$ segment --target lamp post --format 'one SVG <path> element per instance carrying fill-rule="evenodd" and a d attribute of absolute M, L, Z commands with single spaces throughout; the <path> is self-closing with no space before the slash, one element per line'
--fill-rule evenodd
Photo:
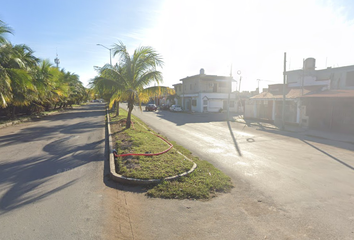
<path fill-rule="evenodd" d="M 111 52 L 112 48 L 109 48 L 101 44 L 98 44 L 96 45 L 101 46 L 109 50 L 110 54 L 110 65 L 112 65 L 111 56 Z"/>

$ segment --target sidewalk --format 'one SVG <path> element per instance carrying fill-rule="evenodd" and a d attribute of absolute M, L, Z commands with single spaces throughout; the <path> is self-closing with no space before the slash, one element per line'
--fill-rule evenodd
<path fill-rule="evenodd" d="M 322 131 L 318 130 L 301 128 L 302 127 L 290 125 L 285 125 L 284 129 L 282 129 L 280 125 L 272 124 L 274 123 L 261 122 L 260 120 L 252 119 L 245 119 L 241 116 L 237 116 L 233 118 L 236 122 L 248 125 L 248 126 L 252 126 L 271 129 L 282 131 L 292 132 L 294 133 L 301 134 L 312 137 L 326 139 L 334 141 L 350 143 L 350 144 L 354 144 L 354 135 L 352 134 L 341 133 L 329 131 Z"/>

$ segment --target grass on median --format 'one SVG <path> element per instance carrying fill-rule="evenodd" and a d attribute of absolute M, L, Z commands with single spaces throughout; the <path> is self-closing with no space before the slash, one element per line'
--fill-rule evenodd
<path fill-rule="evenodd" d="M 124 176 L 142 179 L 161 179 L 169 176 L 173 176 L 189 170 L 194 164 L 187 160 L 182 155 L 178 154 L 177 150 L 194 161 L 197 165 L 197 169 L 189 175 L 174 181 L 164 181 L 157 185 L 152 186 L 147 190 L 147 195 L 152 197 L 186 199 L 208 199 L 214 196 L 219 192 L 229 192 L 233 186 L 230 178 L 226 175 L 217 169 L 211 164 L 195 157 L 186 149 L 178 145 L 174 142 L 170 142 L 175 146 L 170 151 L 162 155 L 149 157 L 141 156 L 118 158 L 116 164 L 118 173 Z M 163 151 L 169 147 L 164 141 L 152 134 L 150 128 L 147 132 L 148 127 L 139 119 L 133 116 L 134 128 L 126 129 L 123 120 L 126 119 L 127 113 L 121 109 L 120 116 L 114 118 L 112 113 L 111 125 L 113 136 L 118 154 L 129 153 L 155 153 Z"/>

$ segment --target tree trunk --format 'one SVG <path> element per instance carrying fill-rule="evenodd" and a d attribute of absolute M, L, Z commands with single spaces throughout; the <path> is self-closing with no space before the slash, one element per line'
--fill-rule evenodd
<path fill-rule="evenodd" d="M 130 101 L 128 101 L 128 112 L 126 124 L 126 128 L 129 129 L 131 126 L 131 113 L 134 107 L 134 100 Z"/>
<path fill-rule="evenodd" d="M 116 116 L 119 116 L 119 102 L 120 101 L 116 102 Z"/>

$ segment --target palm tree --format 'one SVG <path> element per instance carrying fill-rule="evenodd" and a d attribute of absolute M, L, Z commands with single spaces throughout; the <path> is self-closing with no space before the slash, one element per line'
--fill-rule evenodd
<path fill-rule="evenodd" d="M 8 26 L 2 21 L 0 19 L 0 44 L 3 44 L 7 43 L 7 39 L 5 38 L 5 34 L 8 33 L 12 34 L 12 29 Z"/>
<path fill-rule="evenodd" d="M 67 91 L 67 87 L 66 89 L 62 88 L 66 86 L 60 83 L 59 77 L 62 73 L 55 67 L 51 64 L 49 60 L 45 59 L 47 60 L 42 60 L 36 68 L 33 75 L 33 79 L 36 91 L 38 98 L 34 103 L 42 106 L 47 112 L 51 106 L 58 102 L 61 96 L 63 96 L 63 92 Z"/>
<path fill-rule="evenodd" d="M 145 90 L 144 88 L 154 83 L 160 84 L 162 81 L 162 73 L 156 69 L 158 67 L 162 67 L 163 63 L 161 56 L 151 47 L 140 47 L 135 50 L 132 56 L 130 56 L 127 50 L 125 45 L 120 41 L 119 44 L 115 44 L 113 48 L 113 54 L 114 56 L 118 55 L 120 64 L 122 67 L 122 72 L 120 75 L 120 80 L 124 83 L 125 89 L 124 87 L 123 98 L 127 100 L 128 108 L 128 112 L 126 128 L 130 128 L 131 124 L 131 113 L 134 108 L 134 104 L 138 104 L 141 110 L 141 102 L 147 102 L 153 91 L 152 89 Z"/>
<path fill-rule="evenodd" d="M 10 75 L 11 70 L 9 68 L 9 62 L 11 58 L 11 48 L 9 48 L 5 43 L 4 45 L 0 45 L 0 107 L 5 108 L 7 107 L 8 103 L 12 98 L 11 80 Z"/>
<path fill-rule="evenodd" d="M 37 96 L 33 82 L 33 71 L 37 64 L 38 60 L 33 54 L 34 53 L 31 48 L 24 44 L 12 46 L 9 42 L 7 45 L 11 50 L 11 56 L 8 62 L 7 68 L 10 76 L 11 82 L 12 96 L 11 103 L 13 111 L 12 114 L 15 118 L 15 113 L 16 107 L 28 106 L 37 99 Z"/>
<path fill-rule="evenodd" d="M 0 107 L 5 108 L 7 105 L 8 101 L 12 98 L 11 87 L 11 80 L 6 70 L 6 66 L 4 66 L 8 60 L 9 56 L 8 48 L 6 48 L 7 39 L 5 38 L 5 34 L 8 33 L 12 34 L 12 29 L 6 25 L 3 21 L 0 20 Z"/>
<path fill-rule="evenodd" d="M 111 64 L 107 64 L 101 68 L 97 67 L 96 69 L 100 74 L 92 80 L 90 84 L 98 95 L 104 99 L 104 100 L 109 102 L 109 108 L 112 108 L 115 104 L 116 108 L 116 116 L 120 115 L 119 114 L 119 104 L 122 98 L 122 93 L 123 95 L 126 85 L 121 81 L 121 77 L 123 70 L 118 64 L 114 66 L 110 65 Z"/>
<path fill-rule="evenodd" d="M 62 99 L 62 106 L 65 107 L 69 105 L 70 106 L 75 103 L 79 103 L 83 101 L 86 97 L 86 90 L 79 79 L 79 77 L 77 74 L 69 72 L 64 72 L 66 71 L 62 70 L 62 75 L 60 79 L 62 84 L 63 84 L 67 87 L 67 91 L 63 98 Z"/>
<path fill-rule="evenodd" d="M 24 45 L 17 45 L 13 46 L 11 43 L 7 43 L 0 46 L 0 88 L 1 102 L 0 107 L 6 107 L 10 103 L 14 106 L 28 106 L 33 97 L 33 85 L 31 77 L 31 70 L 38 60 L 38 59 L 33 56 L 33 52 L 28 46 Z"/>
<path fill-rule="evenodd" d="M 126 128 L 130 128 L 131 124 L 131 114 L 135 104 L 138 104 L 141 110 L 141 102 L 148 102 L 151 96 L 153 96 L 165 87 L 155 87 L 145 88 L 154 83 L 158 85 L 162 82 L 162 73 L 156 69 L 163 66 L 163 62 L 161 57 L 152 47 L 140 47 L 135 50 L 132 56 L 129 55 L 125 45 L 121 42 L 113 46 L 113 54 L 114 56 L 118 55 L 120 63 L 115 66 L 107 65 L 100 69 L 100 77 L 96 79 L 98 83 L 102 84 L 101 88 L 112 89 L 110 105 L 111 105 L 115 102 L 119 103 L 120 100 L 126 100 L 128 105 L 128 112 Z"/>

